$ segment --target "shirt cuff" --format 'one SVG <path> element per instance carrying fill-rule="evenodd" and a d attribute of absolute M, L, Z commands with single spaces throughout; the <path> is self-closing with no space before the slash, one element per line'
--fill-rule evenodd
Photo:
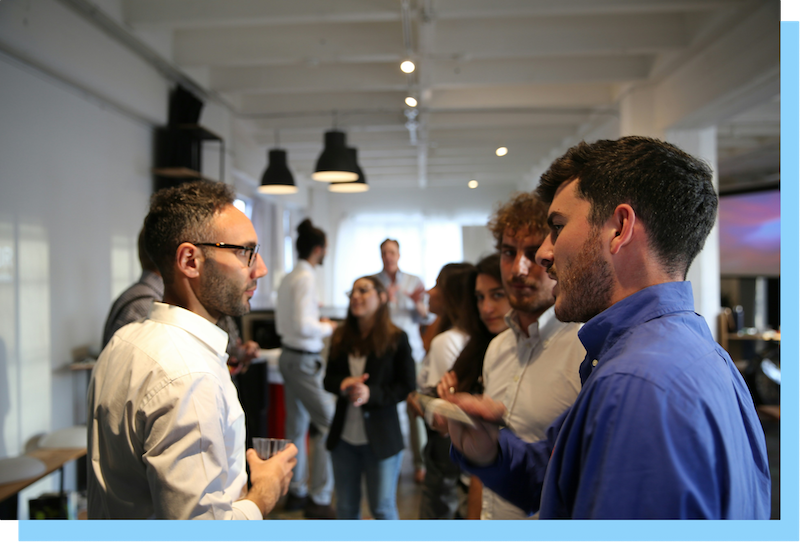
<path fill-rule="evenodd" d="M 259 508 L 253 501 L 247 499 L 243 499 L 233 503 L 234 515 L 237 519 L 258 520 L 262 520 L 263 518 Z"/>

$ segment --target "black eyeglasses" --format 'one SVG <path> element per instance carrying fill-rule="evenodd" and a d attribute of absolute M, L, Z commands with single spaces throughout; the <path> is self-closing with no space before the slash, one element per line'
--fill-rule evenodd
<path fill-rule="evenodd" d="M 229 249 L 240 251 L 238 254 L 247 258 L 247 267 L 251 266 L 260 247 L 258 243 L 254 246 L 250 247 L 225 243 L 190 243 L 197 246 L 204 246 Z"/>

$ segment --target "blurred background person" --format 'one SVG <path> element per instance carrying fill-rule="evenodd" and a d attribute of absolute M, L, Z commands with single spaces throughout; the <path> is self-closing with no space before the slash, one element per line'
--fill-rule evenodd
<path fill-rule="evenodd" d="M 334 519 L 335 513 L 331 504 L 333 488 L 333 476 L 330 458 L 324 444 L 335 411 L 335 398 L 323 389 L 324 361 L 320 354 L 324 346 L 323 339 L 331 335 L 337 325 L 328 319 L 320 317 L 319 302 L 316 293 L 315 267 L 322 265 L 327 249 L 325 232 L 315 227 L 308 218 L 298 225 L 297 247 L 298 261 L 292 272 L 285 276 L 279 286 L 276 309 L 276 328 L 281 338 L 282 350 L 279 360 L 279 367 L 284 383 L 286 438 L 295 443 L 298 449 L 297 462 L 284 509 L 288 511 L 304 509 L 305 518 Z M 312 453 L 307 453 L 306 436 L 310 428 Z M 309 489 L 308 456 L 313 459 Z"/>
<path fill-rule="evenodd" d="M 361 487 L 365 481 L 370 512 L 375 519 L 397 519 L 396 490 L 402 460 L 403 440 L 397 407 L 415 387 L 414 363 L 407 335 L 390 320 L 388 304 L 389 294 L 381 281 L 372 276 L 357 279 L 350 294 L 350 305 L 345 322 L 334 332 L 324 384 L 326 390 L 339 396 L 336 411 L 327 442 L 333 462 L 336 494 L 336 510 L 338 519 L 360 519 Z"/>
<path fill-rule="evenodd" d="M 420 326 L 428 323 L 429 310 L 425 300 L 424 284 L 420 278 L 411 274 L 402 272 L 399 268 L 400 253 L 399 248 L 399 241 L 387 238 L 381 243 L 380 247 L 383 270 L 376 275 L 386 288 L 388 295 L 388 305 L 392 322 L 406 333 L 411 348 L 417 374 L 420 364 L 425 355 L 427 347 L 423 348 L 423 342 L 420 332 Z M 415 471 L 414 475 L 416 483 L 421 483 L 425 473 L 424 461 L 422 451 L 426 442 L 424 424 L 411 408 L 407 408 L 409 427 L 409 444 L 412 454 Z"/>
<path fill-rule="evenodd" d="M 125 290 L 113 303 L 106 320 L 103 333 L 102 348 L 106 346 L 116 331 L 125 325 L 140 320 L 148 315 L 153 301 L 162 301 L 164 293 L 164 283 L 158 268 L 147 253 L 144 244 L 145 231 L 143 226 L 138 236 L 137 247 L 139 261 L 142 268 L 142 273 L 138 281 Z"/>
<path fill-rule="evenodd" d="M 456 360 L 451 370 L 444 374 L 437 387 L 437 395 L 444 398 L 448 393 L 463 392 L 478 394 L 483 393 L 483 380 L 482 375 L 484 356 L 491 341 L 495 336 L 508 328 L 504 316 L 512 309 L 502 283 L 500 268 L 500 254 L 492 254 L 478 262 L 475 270 L 470 273 L 467 290 L 471 298 L 473 310 L 479 315 L 480 324 Z M 480 519 L 482 504 L 482 484 L 479 478 L 461 473 L 459 480 L 459 515 L 467 519 Z"/>
<path fill-rule="evenodd" d="M 423 361 L 418 380 L 418 387 L 421 393 L 436 396 L 436 387 L 442 377 L 452 366 L 472 335 L 478 332 L 479 321 L 474 307 L 470 310 L 472 296 L 466 294 L 470 273 L 475 267 L 468 263 L 452 263 L 444 266 L 440 272 L 435 285 L 428 292 L 430 310 L 438 315 L 438 334 L 432 339 L 430 349 Z M 428 440 L 424 449 L 426 472 L 424 479 L 420 504 L 420 519 L 454 519 L 458 509 L 458 489 L 459 468 L 450 460 L 449 453 L 450 443 L 449 438 L 438 433 L 436 429 L 428 426 L 426 430 Z M 408 402 L 421 415 L 422 411 L 412 394 Z"/>

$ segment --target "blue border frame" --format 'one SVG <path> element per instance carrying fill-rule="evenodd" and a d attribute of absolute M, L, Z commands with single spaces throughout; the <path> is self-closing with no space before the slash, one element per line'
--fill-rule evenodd
<path fill-rule="evenodd" d="M 19 541 L 57 540 L 70 541 L 106 540 L 135 540 L 139 541 L 178 540 L 212 541 L 219 540 L 288 540 L 528 540 L 532 539 L 561 540 L 587 539 L 598 540 L 798 540 L 800 533 L 798 510 L 798 391 L 798 320 L 798 230 L 798 125 L 800 120 L 798 116 L 799 22 L 784 20 L 781 24 L 781 175 L 784 180 L 781 187 L 781 267 L 783 304 L 781 310 L 782 328 L 788 332 L 782 337 L 783 358 L 789 361 L 782 366 L 783 376 L 781 433 L 781 521 L 606 521 L 542 522 L 515 521 L 493 522 L 439 521 L 400 521 L 396 522 L 356 521 L 319 522 L 315 521 L 227 522 L 155 522 L 149 521 L 73 522 L 19 521 Z"/>

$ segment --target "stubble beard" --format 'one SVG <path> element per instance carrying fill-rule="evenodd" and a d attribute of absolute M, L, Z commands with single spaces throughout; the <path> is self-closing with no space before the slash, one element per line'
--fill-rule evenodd
<path fill-rule="evenodd" d="M 600 257 L 601 250 L 600 231 L 596 229 L 584 243 L 579 254 L 566 262 L 562 271 L 556 270 L 559 289 L 559 294 L 556 299 L 555 310 L 556 317 L 563 322 L 586 322 L 603 311 L 611 305 L 611 295 L 613 288 L 613 275 L 609 263 Z"/>
<path fill-rule="evenodd" d="M 206 258 L 200 285 L 200 290 L 197 295 L 199 300 L 207 310 L 212 309 L 222 314 L 235 317 L 244 315 L 250 311 L 249 300 L 245 299 L 243 290 L 230 278 L 225 276 L 215 261 Z"/>
<path fill-rule="evenodd" d="M 543 312 L 553 305 L 555 299 L 552 294 L 552 287 L 541 285 L 538 281 L 534 283 L 526 285 L 534 289 L 531 295 L 524 297 L 519 297 L 513 294 L 512 288 L 506 288 L 508 299 L 510 305 L 515 311 L 533 314 Z"/>

